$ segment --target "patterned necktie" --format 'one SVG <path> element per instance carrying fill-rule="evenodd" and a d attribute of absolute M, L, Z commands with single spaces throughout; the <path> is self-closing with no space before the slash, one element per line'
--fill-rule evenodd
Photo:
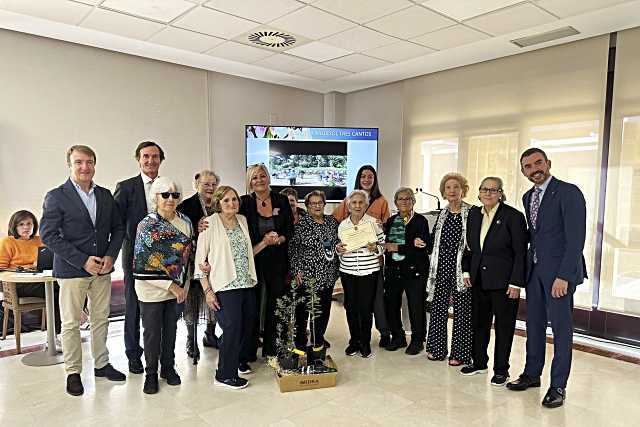
<path fill-rule="evenodd" d="M 542 190 L 540 188 L 536 187 L 534 191 L 531 203 L 530 211 L 530 215 L 531 225 L 533 229 L 536 229 L 536 225 L 540 203 L 540 194 Z"/>

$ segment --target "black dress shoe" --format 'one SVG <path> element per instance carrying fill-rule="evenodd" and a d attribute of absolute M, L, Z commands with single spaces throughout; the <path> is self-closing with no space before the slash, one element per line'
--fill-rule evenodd
<path fill-rule="evenodd" d="M 160 372 L 160 378 L 165 379 L 168 385 L 174 386 L 176 385 L 180 385 L 181 383 L 181 379 L 179 375 L 175 370 L 174 368 L 170 368 L 172 369 L 162 370 Z"/>
<path fill-rule="evenodd" d="M 385 348 L 390 345 L 391 339 L 390 335 L 381 335 L 379 343 L 379 347 L 381 348 Z"/>
<path fill-rule="evenodd" d="M 199 349 L 197 345 L 194 345 L 194 341 L 191 339 L 187 339 L 186 345 L 186 349 L 187 355 L 190 358 L 199 358 L 200 354 Z"/>
<path fill-rule="evenodd" d="M 405 354 L 410 355 L 417 355 L 424 350 L 424 345 L 421 340 L 419 341 L 414 341 L 412 340 L 409 345 L 405 350 Z"/>
<path fill-rule="evenodd" d="M 395 351 L 401 348 L 407 347 L 407 343 L 405 338 L 396 339 L 394 338 L 386 348 L 387 351 Z"/>
<path fill-rule="evenodd" d="M 145 376 L 145 380 L 143 388 L 143 393 L 148 394 L 155 394 L 159 391 L 158 377 L 157 373 L 153 373 L 155 374 L 148 374 Z"/>
<path fill-rule="evenodd" d="M 345 354 L 348 356 L 355 356 L 360 350 L 360 346 L 355 344 L 349 344 L 345 350 Z"/>
<path fill-rule="evenodd" d="M 202 341 L 204 347 L 208 347 L 217 349 L 219 348 L 219 344 L 218 339 L 215 335 L 211 335 L 205 334 Z"/>
<path fill-rule="evenodd" d="M 128 363 L 129 368 L 129 372 L 135 374 L 141 374 L 144 372 L 144 368 L 140 359 L 130 359 Z"/>
<path fill-rule="evenodd" d="M 328 349 L 329 347 L 330 349 L 331 345 L 328 341 L 324 340 L 324 347 Z"/>
<path fill-rule="evenodd" d="M 68 374 L 67 379 L 66 390 L 68 394 L 75 396 L 79 396 L 83 394 L 84 390 L 82 382 L 79 374 Z"/>
<path fill-rule="evenodd" d="M 566 396 L 566 392 L 564 388 L 554 387 L 550 387 L 542 401 L 542 406 L 549 408 L 556 408 L 562 406 L 565 400 Z"/>
<path fill-rule="evenodd" d="M 94 369 L 94 373 L 96 377 L 102 378 L 106 378 L 111 381 L 126 381 L 126 376 L 122 373 L 113 368 L 111 364 L 107 364 L 102 368 L 98 369 Z"/>
<path fill-rule="evenodd" d="M 510 390 L 515 391 L 523 391 L 531 387 L 540 387 L 541 383 L 539 378 L 533 378 L 526 374 L 521 374 L 518 379 L 512 382 L 507 383 L 506 387 Z"/>

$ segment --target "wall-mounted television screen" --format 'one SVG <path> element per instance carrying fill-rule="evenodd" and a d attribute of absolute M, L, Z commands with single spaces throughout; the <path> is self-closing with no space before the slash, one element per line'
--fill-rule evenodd
<path fill-rule="evenodd" d="M 272 190 L 278 191 L 289 186 L 296 189 L 301 200 L 309 192 L 315 190 L 324 191 L 328 201 L 341 201 L 347 196 L 347 189 L 353 188 L 358 169 L 364 165 L 371 165 L 377 168 L 378 128 L 347 128 L 247 125 L 245 129 L 247 166 L 263 163 L 269 169 Z"/>

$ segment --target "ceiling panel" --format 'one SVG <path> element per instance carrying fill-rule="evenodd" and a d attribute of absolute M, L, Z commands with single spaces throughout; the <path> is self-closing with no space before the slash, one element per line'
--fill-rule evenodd
<path fill-rule="evenodd" d="M 599 9 L 613 6 L 630 0 L 582 0 L 578 1 L 572 0 L 539 0 L 534 2 L 546 10 L 562 18 L 577 15 Z"/>
<path fill-rule="evenodd" d="M 263 0 L 212 0 L 205 3 L 205 6 L 221 11 L 262 23 L 266 23 L 293 11 L 304 6 L 303 4 L 295 0 L 271 0 L 267 1 Z"/>
<path fill-rule="evenodd" d="M 518 3 L 522 3 L 522 0 L 435 0 L 429 0 L 421 4 L 429 8 L 460 21 L 464 20 Z"/>
<path fill-rule="evenodd" d="M 403 39 L 407 39 L 448 26 L 454 25 L 456 22 L 424 8 L 420 6 L 413 6 L 367 24 L 367 26 L 387 34 L 395 36 Z"/>
<path fill-rule="evenodd" d="M 320 10 L 308 6 L 295 11 L 270 23 L 274 27 L 300 34 L 311 39 L 317 40 L 334 34 L 355 26 L 353 23 Z"/>
<path fill-rule="evenodd" d="M 207 52 L 208 55 L 239 62 L 248 63 L 252 63 L 259 60 L 273 55 L 274 53 L 267 50 L 249 46 L 240 43 L 229 41 L 215 47 Z"/>
<path fill-rule="evenodd" d="M 259 24 L 245 19 L 236 17 L 228 14 L 203 7 L 199 7 L 190 11 L 184 16 L 178 19 L 173 25 L 179 27 L 222 38 L 229 39 L 233 38 L 258 26 Z"/>
<path fill-rule="evenodd" d="M 558 19 L 553 15 L 529 3 L 524 3 L 515 6 L 503 9 L 465 21 L 465 24 L 490 34 L 497 35 L 502 35 L 548 23 Z"/>
<path fill-rule="evenodd" d="M 193 3 L 183 0 L 105 0 L 99 6 L 105 8 L 165 23 L 170 22 L 190 9 L 196 7 Z"/>
<path fill-rule="evenodd" d="M 356 27 L 323 39 L 322 42 L 355 52 L 363 51 L 390 44 L 396 42 L 396 38 L 389 36 L 362 26 Z"/>
<path fill-rule="evenodd" d="M 74 1 L 87 4 L 90 5 L 95 5 L 99 4 L 99 3 L 104 0 L 74 0 Z"/>
<path fill-rule="evenodd" d="M 405 41 L 399 41 L 393 44 L 388 45 L 365 51 L 364 53 L 370 56 L 394 63 L 401 62 L 435 52 L 434 50 L 429 48 Z"/>
<path fill-rule="evenodd" d="M 100 9 L 94 9 L 82 23 L 80 26 L 126 37 L 137 39 L 146 40 L 152 35 L 164 28 L 162 24 L 126 15 L 121 13 Z"/>
<path fill-rule="evenodd" d="M 332 80 L 341 77 L 351 74 L 348 71 L 340 70 L 322 65 L 318 64 L 311 68 L 299 71 L 295 73 L 295 74 L 311 78 L 322 81 Z"/>
<path fill-rule="evenodd" d="M 317 65 L 316 63 L 292 56 L 285 54 L 277 54 L 256 62 L 253 64 L 271 69 L 288 73 L 294 73 L 304 69 L 308 69 Z"/>
<path fill-rule="evenodd" d="M 75 3 L 67 0 L 49 0 L 45 2 L 41 0 L 0 0 L 0 9 L 4 9 L 9 11 L 73 25 L 77 25 L 92 9 L 92 7 L 84 4 Z"/>
<path fill-rule="evenodd" d="M 322 62 L 351 54 L 353 52 L 348 50 L 316 41 L 287 50 L 286 52 L 293 55 L 318 62 Z"/>
<path fill-rule="evenodd" d="M 167 27 L 152 37 L 149 41 L 155 43 L 180 49 L 188 50 L 196 52 L 204 52 L 224 42 L 226 40 L 218 38 L 182 29 L 171 27 Z"/>
<path fill-rule="evenodd" d="M 486 34 L 462 25 L 456 25 L 454 26 L 432 32 L 412 39 L 415 42 L 434 49 L 441 50 L 447 49 L 471 43 L 489 38 Z"/>
<path fill-rule="evenodd" d="M 388 65 L 390 64 L 385 61 L 360 54 L 354 54 L 326 62 L 325 65 L 356 73 Z"/>
<path fill-rule="evenodd" d="M 411 1 L 402 0 L 320 0 L 312 4 L 316 7 L 361 24 L 384 16 L 412 5 Z"/>

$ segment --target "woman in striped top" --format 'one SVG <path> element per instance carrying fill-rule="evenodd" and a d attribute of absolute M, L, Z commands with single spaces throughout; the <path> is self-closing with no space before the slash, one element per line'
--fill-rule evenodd
<path fill-rule="evenodd" d="M 370 198 L 364 190 L 354 190 L 347 199 L 347 204 L 350 213 L 348 217 L 341 222 L 338 229 L 338 235 L 344 230 L 365 223 L 371 223 L 376 231 L 378 242 L 370 242 L 367 246 L 347 253 L 344 243 L 337 244 L 336 249 L 340 259 L 340 275 L 344 293 L 344 304 L 351 338 L 345 352 L 349 356 L 353 356 L 359 352 L 363 358 L 370 357 L 371 353 L 370 341 L 377 279 L 380 268 L 379 257 L 383 252 L 384 235 L 375 218 L 366 214 Z"/>

